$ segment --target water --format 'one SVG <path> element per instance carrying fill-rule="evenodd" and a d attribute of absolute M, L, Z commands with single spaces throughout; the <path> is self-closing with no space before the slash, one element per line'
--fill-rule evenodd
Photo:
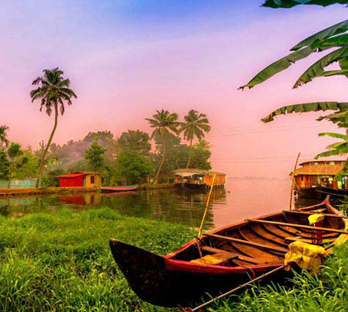
<path fill-rule="evenodd" d="M 53 213 L 65 208 L 76 210 L 82 210 L 107 206 L 126 216 L 133 216 L 184 224 L 197 228 L 200 224 L 208 194 L 200 192 L 184 191 L 173 189 L 108 194 L 52 195 L 8 198 L 0 198 L 0 214 L 11 217 L 43 211 Z M 290 180 L 244 179 L 229 180 L 225 190 L 215 190 L 212 196 L 206 224 L 207 228 L 218 227 L 248 218 L 283 210 L 289 208 L 290 192 Z"/>

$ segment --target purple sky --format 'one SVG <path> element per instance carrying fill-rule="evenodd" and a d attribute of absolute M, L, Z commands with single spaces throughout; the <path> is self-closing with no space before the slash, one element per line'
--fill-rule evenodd
<path fill-rule="evenodd" d="M 39 111 L 39 103 L 30 103 L 31 80 L 41 74 L 42 69 L 59 66 L 71 80 L 71 86 L 79 96 L 60 121 L 55 138 L 55 143 L 65 143 L 68 139 L 81 140 L 89 131 L 110 130 L 116 137 L 130 128 L 150 131 L 146 119 L 162 108 L 177 113 L 182 118 L 191 108 L 207 114 L 213 127 L 206 139 L 213 145 L 213 168 L 234 176 L 254 176 L 285 177 L 292 169 L 298 152 L 302 153 L 301 161 L 310 159 L 333 140 L 317 137 L 317 132 L 336 131 L 335 127 L 323 122 L 319 123 L 314 120 L 319 114 L 292 115 L 279 117 L 273 123 L 263 124 L 260 119 L 279 106 L 316 101 L 345 101 L 346 77 L 321 78 L 295 90 L 291 88 L 296 79 L 317 56 L 305 60 L 251 90 L 237 91 L 238 87 L 250 80 L 257 71 L 286 54 L 289 48 L 313 33 L 345 19 L 348 9 L 337 5 L 326 8 L 300 6 L 290 10 L 260 8 L 261 1 L 207 1 L 168 1 L 143 0 L 96 1 L 5 0 L 0 7 L 0 90 L 0 123 L 10 126 L 9 138 L 36 149 L 41 140 L 47 140 L 54 119 Z"/>

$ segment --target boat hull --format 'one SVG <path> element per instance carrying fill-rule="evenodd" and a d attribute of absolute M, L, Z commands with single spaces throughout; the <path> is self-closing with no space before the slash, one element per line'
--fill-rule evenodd
<path fill-rule="evenodd" d="M 102 193 L 107 193 L 122 192 L 135 191 L 137 190 L 139 186 L 137 185 L 133 185 L 135 186 L 127 186 L 109 187 L 102 187 L 101 189 Z"/>
<path fill-rule="evenodd" d="M 143 300 L 155 305 L 170 307 L 181 305 L 187 305 L 200 302 L 203 296 L 208 294 L 213 296 L 235 287 L 275 268 L 282 265 L 282 263 L 269 265 L 257 266 L 246 268 L 234 268 L 219 266 L 204 266 L 166 258 L 166 257 L 156 255 L 140 248 L 115 240 L 110 240 L 110 245 L 114 258 L 134 292 Z M 280 271 L 279 274 L 272 275 L 272 280 L 277 281 L 284 280 L 285 276 L 291 274 L 291 271 L 284 275 L 284 271 Z"/>
<path fill-rule="evenodd" d="M 346 240 L 348 235 L 340 234 L 342 230 L 348 228 L 348 220 L 327 201 L 311 206 L 302 208 L 297 211 L 284 211 L 232 224 L 209 232 L 184 244 L 181 248 L 164 256 L 157 255 L 145 250 L 114 239 L 110 240 L 111 251 L 120 269 L 123 273 L 134 292 L 142 299 L 153 304 L 162 306 L 191 305 L 203 301 L 205 295 L 213 296 L 236 287 L 274 269 L 283 266 L 285 254 L 289 251 L 289 244 L 298 240 L 311 243 L 319 239 L 331 245 L 342 236 Z M 323 221 L 323 230 L 314 230 L 308 227 L 308 214 L 317 213 L 318 209 L 328 212 Z M 270 280 L 277 282 L 283 282 L 285 277 L 291 276 L 292 272 L 283 269 L 262 281 L 266 283 Z"/>

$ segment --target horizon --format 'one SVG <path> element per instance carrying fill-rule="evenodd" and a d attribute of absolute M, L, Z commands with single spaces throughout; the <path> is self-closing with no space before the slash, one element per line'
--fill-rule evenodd
<path fill-rule="evenodd" d="M 110 131 L 117 137 L 127 130 L 151 131 L 145 119 L 161 109 L 177 112 L 181 119 L 191 108 L 208 115 L 212 129 L 205 139 L 212 144 L 212 165 L 214 170 L 226 172 L 230 177 L 247 176 L 253 174 L 257 176 L 284 177 L 293 169 L 297 154 L 301 152 L 300 162 L 312 159 L 334 139 L 317 137 L 319 132 L 330 131 L 337 132 L 337 126 L 314 120 L 323 113 L 298 114 L 277 117 L 273 123 L 264 124 L 259 120 L 279 106 L 323 100 L 344 101 L 345 76 L 316 80 L 293 91 L 292 86 L 296 79 L 315 58 L 310 57 L 264 83 L 249 90 L 240 91 L 236 89 L 248 82 L 258 71 L 287 53 L 289 49 L 304 38 L 345 18 L 345 7 L 337 5 L 327 7 L 301 6 L 289 10 L 260 8 L 262 1 L 254 0 L 247 3 L 223 1 L 213 4 L 208 1 L 178 1 L 174 4 L 164 1 L 160 4 L 153 0 L 139 2 L 89 1 L 62 1 L 51 6 L 49 1 L 39 0 L 36 4 L 15 0 L 3 4 L 0 10 L 0 28 L 4 31 L 0 50 L 3 76 L 0 86 L 6 93 L 1 94 L 1 123 L 10 126 L 9 138 L 37 150 L 39 142 L 48 138 L 53 122 L 44 112 L 39 113 L 39 104 L 30 100 L 31 83 L 44 69 L 58 66 L 71 81 L 71 87 L 79 97 L 60 119 L 54 142 L 61 145 L 70 140 L 80 140 L 89 132 Z"/>

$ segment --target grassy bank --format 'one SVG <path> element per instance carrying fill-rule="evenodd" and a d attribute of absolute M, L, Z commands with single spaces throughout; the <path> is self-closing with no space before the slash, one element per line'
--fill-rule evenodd
<path fill-rule="evenodd" d="M 157 311 L 173 311 L 173 310 L 156 307 L 143 302 L 130 290 L 122 274 L 117 268 L 108 246 L 109 237 L 114 237 L 145 248 L 160 254 L 164 254 L 175 249 L 195 235 L 187 227 L 137 218 L 124 217 L 107 208 L 102 209 L 74 212 L 64 210 L 56 214 L 38 213 L 15 219 L 0 217 L 0 311 Z M 306 311 L 310 312 L 329 311 L 348 311 L 348 244 L 335 249 L 335 252 L 326 263 L 320 279 L 307 274 L 297 275 L 293 280 L 293 286 L 271 286 L 260 288 L 251 288 L 237 298 L 229 298 L 211 307 L 210 311 L 230 312 L 235 311 L 270 311 Z"/>
<path fill-rule="evenodd" d="M 306 271 L 296 275 L 292 280 L 292 286 L 269 285 L 268 287 L 254 287 L 249 289 L 236 299 L 232 297 L 226 300 L 218 302 L 216 305 L 211 307 L 210 311 L 229 312 L 235 311 L 242 312 L 304 312 L 339 312 L 348 311 L 348 244 L 346 244 L 335 248 L 334 254 L 330 256 L 322 270 L 320 277 L 312 276 Z"/>
<path fill-rule="evenodd" d="M 193 233 L 186 227 L 142 219 L 124 217 L 107 208 L 75 212 L 64 210 L 57 214 L 33 214 L 22 218 L 12 219 L 0 218 L 0 311 L 159 311 L 168 311 L 161 308 L 157 308 L 140 301 L 127 285 L 126 281 L 121 273 L 117 268 L 108 246 L 108 241 L 111 236 L 143 247 L 158 253 L 163 254 L 173 250 L 192 237 Z"/>

